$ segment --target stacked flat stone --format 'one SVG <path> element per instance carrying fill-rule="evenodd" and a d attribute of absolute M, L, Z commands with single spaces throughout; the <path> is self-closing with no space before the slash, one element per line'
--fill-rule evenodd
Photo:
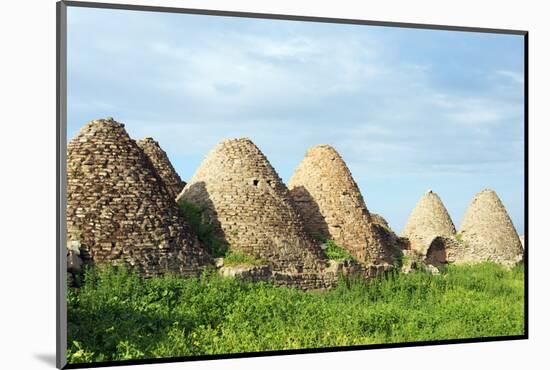
<path fill-rule="evenodd" d="M 359 260 L 369 265 L 391 264 L 398 253 L 398 248 L 390 230 L 383 225 L 375 222 L 371 217 L 358 187 L 343 159 L 334 148 L 329 145 L 318 145 L 309 149 L 304 158 L 298 166 L 289 182 L 289 188 L 297 208 L 304 219 L 306 230 L 313 236 L 317 235 L 334 240 L 337 244 L 346 249 Z"/>
<path fill-rule="evenodd" d="M 495 191 L 490 189 L 486 189 L 476 194 L 472 200 L 466 212 L 460 227 L 460 238 L 465 245 L 469 255 L 456 262 L 475 262 L 492 261 L 509 266 L 513 265 L 522 260 L 523 252 L 521 241 L 513 224 L 504 206 Z"/>
<path fill-rule="evenodd" d="M 391 230 L 391 228 L 385 218 L 379 214 L 374 213 L 370 212 L 370 217 L 372 222 L 376 224 L 380 225 L 389 230 Z"/>
<path fill-rule="evenodd" d="M 456 232 L 455 227 L 447 210 L 439 196 L 434 192 L 429 189 L 420 199 L 411 213 L 403 230 L 401 236 L 409 239 L 411 249 L 421 256 L 426 256 L 431 243 L 437 237 L 444 237 L 453 239 Z"/>
<path fill-rule="evenodd" d="M 185 220 L 179 213 L 177 205 L 157 174 L 150 161 L 134 140 L 129 137 L 122 124 L 110 119 L 99 119 L 86 124 L 68 145 L 67 192 L 67 209 L 68 245 L 80 244 L 80 256 L 85 262 L 117 264 L 125 263 L 136 268 L 145 276 L 157 275 L 168 271 L 180 274 L 191 275 L 198 273 L 210 260 Z"/>
<path fill-rule="evenodd" d="M 247 138 L 223 140 L 207 156 L 177 199 L 178 202 L 187 202 L 203 207 L 212 221 L 217 235 L 228 243 L 230 250 L 240 251 L 267 262 L 274 271 L 295 274 L 317 273 L 322 270 L 327 263 L 321 248 L 307 235 L 302 222 L 293 204 L 287 188 L 262 152 Z"/>
<path fill-rule="evenodd" d="M 437 236 L 431 241 L 423 260 L 426 264 L 438 267 L 448 263 L 459 263 L 462 261 L 469 259 L 469 253 L 464 243 L 461 242 L 454 237 Z"/>
<path fill-rule="evenodd" d="M 160 147 L 159 143 L 149 136 L 144 139 L 137 141 L 137 145 L 141 148 L 150 160 L 157 173 L 163 182 L 173 199 L 177 197 L 185 185 L 185 184 L 175 170 L 170 161 L 165 151 Z"/>

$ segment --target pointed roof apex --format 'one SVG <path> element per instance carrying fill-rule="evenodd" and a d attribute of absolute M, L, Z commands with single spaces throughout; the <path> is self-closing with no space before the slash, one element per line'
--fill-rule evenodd
<path fill-rule="evenodd" d="M 105 118 L 100 118 L 94 119 L 89 122 L 85 125 L 82 127 L 97 126 L 104 125 L 102 126 L 111 125 L 115 125 L 120 127 L 124 127 L 124 124 L 116 121 L 113 117 L 109 117 Z"/>
<path fill-rule="evenodd" d="M 159 148 L 160 150 L 160 145 L 158 141 L 151 137 L 144 137 L 143 139 L 137 140 L 138 145 L 144 149 L 143 146 L 146 145 L 152 145 Z"/>
<path fill-rule="evenodd" d="M 482 190 L 476 195 L 486 194 L 490 194 L 497 195 L 495 190 L 494 190 L 490 188 L 486 188 Z"/>
<path fill-rule="evenodd" d="M 310 148 L 319 148 L 334 149 L 330 144 L 319 144 L 317 145 L 316 145 Z"/>
<path fill-rule="evenodd" d="M 233 138 L 226 138 L 220 141 L 220 143 L 229 142 L 235 142 L 244 141 L 251 142 L 251 139 L 248 137 L 237 137 Z"/>
<path fill-rule="evenodd" d="M 308 149 L 308 152 L 313 151 L 326 151 L 337 152 L 335 148 L 332 146 L 328 144 L 320 144 L 313 146 Z"/>
<path fill-rule="evenodd" d="M 230 146 L 252 146 L 256 147 L 256 144 L 248 137 L 239 137 L 237 138 L 227 138 L 223 139 L 216 144 L 213 149 L 213 150 L 217 150 L 221 147 Z"/>
<path fill-rule="evenodd" d="M 330 157 L 331 160 L 335 160 L 339 157 L 344 166 L 344 161 L 336 149 L 332 146 L 328 144 L 319 144 L 309 148 L 306 153 L 305 158 L 319 158 Z"/>
<path fill-rule="evenodd" d="M 486 188 L 482 190 L 475 194 L 471 201 L 470 206 L 470 207 L 475 203 L 481 201 L 487 201 L 499 204 L 503 207 L 502 202 L 495 190 L 488 188 Z"/>

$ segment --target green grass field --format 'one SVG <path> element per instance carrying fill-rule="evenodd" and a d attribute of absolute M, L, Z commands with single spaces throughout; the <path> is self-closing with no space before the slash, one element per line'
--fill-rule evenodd
<path fill-rule="evenodd" d="M 406 275 L 397 273 L 368 282 L 358 281 L 342 281 L 336 289 L 320 292 L 307 292 L 260 283 L 250 283 L 211 274 L 198 278 L 164 277 L 144 279 L 123 269 L 97 268 L 86 271 L 82 288 L 70 288 L 68 296 L 68 363 L 163 357 L 357 345 L 366 344 L 488 337 L 524 334 L 524 273 L 522 265 L 509 271 L 494 264 L 487 263 L 473 266 L 450 266 L 440 276 L 419 272 Z"/>

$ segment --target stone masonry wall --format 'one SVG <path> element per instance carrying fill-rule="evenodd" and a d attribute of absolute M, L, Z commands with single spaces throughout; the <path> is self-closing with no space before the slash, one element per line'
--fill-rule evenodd
<path fill-rule="evenodd" d="M 334 240 L 337 244 L 351 252 L 357 259 L 368 264 L 392 263 L 394 258 L 399 252 L 399 248 L 395 243 L 396 238 L 391 237 L 391 230 L 383 225 L 373 222 L 358 187 L 345 163 L 335 149 L 328 145 L 319 145 L 309 149 L 304 158 L 295 171 L 289 182 L 289 188 L 295 203 L 305 222 L 306 230 L 313 236 L 318 235 Z"/>
<path fill-rule="evenodd" d="M 179 203 L 185 201 L 204 207 L 209 216 L 213 220 L 217 235 L 228 243 L 231 250 L 241 251 L 265 261 L 276 271 L 288 273 L 314 273 L 323 269 L 327 262 L 321 249 L 306 233 L 302 221 L 293 204 L 287 188 L 261 151 L 248 138 L 223 140 L 209 153 L 177 199 Z"/>
<path fill-rule="evenodd" d="M 143 138 L 145 139 L 137 141 L 137 145 L 143 150 L 150 160 L 160 178 L 164 183 L 172 198 L 175 199 L 185 185 L 173 167 L 166 153 L 155 140 L 150 137 Z"/>
<path fill-rule="evenodd" d="M 369 212 L 370 214 L 371 222 L 380 225 L 389 230 L 391 230 L 391 229 L 387 221 L 384 217 L 379 214 Z"/>
<path fill-rule="evenodd" d="M 424 263 L 438 267 L 448 263 L 461 263 L 465 261 L 471 261 L 472 259 L 471 250 L 467 249 L 465 244 L 459 241 L 454 237 L 449 237 L 437 236 L 432 240 L 428 249 L 425 255 Z"/>
<path fill-rule="evenodd" d="M 425 256 L 430 245 L 434 238 L 439 236 L 444 237 L 453 238 L 456 231 L 453 223 L 448 212 L 439 196 L 429 189 L 420 199 L 411 213 L 403 230 L 401 236 L 410 239 L 411 249 L 420 255 Z"/>
<path fill-rule="evenodd" d="M 460 228 L 459 235 L 460 240 L 464 243 L 468 252 L 468 258 L 464 258 L 459 262 L 480 262 L 489 260 L 506 265 L 513 265 L 522 259 L 523 253 L 520 239 L 508 214 L 503 204 L 495 192 L 490 189 L 486 189 L 475 195 L 470 204 L 466 212 Z"/>
<path fill-rule="evenodd" d="M 295 287 L 303 290 L 322 289 L 329 289 L 337 286 L 341 277 L 348 278 L 356 277 L 368 279 L 379 275 L 392 269 L 391 265 L 382 265 L 365 267 L 364 265 L 353 261 L 329 261 L 329 264 L 323 271 L 314 273 L 288 273 L 277 271 L 273 271 L 268 265 L 258 266 L 249 266 L 245 265 L 231 266 L 222 266 L 219 271 L 222 276 L 229 277 L 234 277 L 254 282 L 265 281 L 281 286 Z"/>
<path fill-rule="evenodd" d="M 159 177 L 148 158 L 126 132 L 123 125 L 111 119 L 105 120 L 101 119 L 92 121 L 81 128 L 77 136 L 68 144 L 67 207 L 68 245 L 79 245 L 81 258 L 86 262 L 119 264 L 124 263 L 136 267 L 145 277 L 169 271 L 183 274 L 197 274 L 210 260 L 185 220 L 180 215 L 176 204 Z"/>

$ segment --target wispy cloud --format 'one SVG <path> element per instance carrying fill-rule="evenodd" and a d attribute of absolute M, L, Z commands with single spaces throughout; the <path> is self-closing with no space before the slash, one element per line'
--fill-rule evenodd
<path fill-rule="evenodd" d="M 520 42 L 510 42 L 512 36 L 493 36 L 307 23 L 158 14 L 72 9 L 69 15 L 69 132 L 74 133 L 80 125 L 97 116 L 107 115 L 123 120 L 133 137 L 154 136 L 163 145 L 184 177 L 189 176 L 212 146 L 225 137 L 249 136 L 260 146 L 284 179 L 288 178 L 308 147 L 320 143 L 332 144 L 340 151 L 361 187 L 370 191 L 376 182 L 396 178 L 398 183 L 410 183 L 401 190 L 416 200 L 418 190 L 429 180 L 430 186 L 453 189 L 460 173 L 467 177 L 461 180 L 478 183 L 479 187 L 502 186 L 504 197 L 513 195 L 510 176 L 514 176 L 514 186 L 521 182 L 523 154 L 523 72 Z M 392 197 L 380 194 L 371 201 L 380 208 L 394 209 Z M 388 215 L 400 224 L 404 216 Z M 466 204 L 468 195 L 460 193 Z"/>
<path fill-rule="evenodd" d="M 496 72 L 498 74 L 505 77 L 509 78 L 513 81 L 519 84 L 524 84 L 524 78 L 523 74 L 515 71 L 504 70 L 500 70 Z"/>

